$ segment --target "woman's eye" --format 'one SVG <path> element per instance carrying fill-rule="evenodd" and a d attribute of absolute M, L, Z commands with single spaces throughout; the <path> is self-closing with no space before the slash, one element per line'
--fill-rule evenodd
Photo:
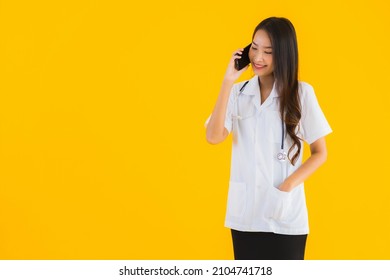
<path fill-rule="evenodd" d="M 265 52 L 265 54 L 272 54 L 272 52 Z"/>
<path fill-rule="evenodd" d="M 252 46 L 253 51 L 254 50 L 256 50 L 258 49 Z"/>

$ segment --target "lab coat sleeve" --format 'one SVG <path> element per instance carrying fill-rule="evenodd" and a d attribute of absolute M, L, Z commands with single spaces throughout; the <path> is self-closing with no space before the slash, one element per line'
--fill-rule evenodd
<path fill-rule="evenodd" d="M 229 134 L 232 130 L 233 122 L 232 123 L 232 118 L 234 102 L 234 95 L 237 85 L 234 85 L 231 90 L 228 101 L 226 113 L 225 118 L 224 127 L 228 130 Z M 211 114 L 210 114 L 206 121 L 204 126 L 207 128 L 208 123 L 211 117 Z"/>
<path fill-rule="evenodd" d="M 320 138 L 332 132 L 332 130 L 319 104 L 312 86 L 306 83 L 302 83 L 302 97 L 301 101 L 302 109 L 301 121 L 302 135 L 303 139 L 309 144 L 311 144 Z"/>

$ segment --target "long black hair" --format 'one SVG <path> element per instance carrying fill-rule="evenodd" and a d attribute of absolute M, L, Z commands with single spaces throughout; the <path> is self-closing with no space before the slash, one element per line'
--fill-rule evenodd
<path fill-rule="evenodd" d="M 280 96 L 280 114 L 286 125 L 286 131 L 293 141 L 293 143 L 288 152 L 288 158 L 294 166 L 301 150 L 301 139 L 296 135 L 297 127 L 299 131 L 299 122 L 301 118 L 301 106 L 298 94 L 298 51 L 296 34 L 295 29 L 291 22 L 287 19 L 282 17 L 271 17 L 262 21 L 255 29 L 252 37 L 252 41 L 258 29 L 264 30 L 269 36 L 272 46 L 272 55 L 274 67 L 274 77 L 276 81 L 276 88 Z M 297 147 L 296 153 L 290 159 L 290 153 Z"/>

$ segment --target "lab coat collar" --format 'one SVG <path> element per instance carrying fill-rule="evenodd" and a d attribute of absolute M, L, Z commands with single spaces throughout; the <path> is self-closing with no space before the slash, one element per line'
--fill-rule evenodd
<path fill-rule="evenodd" d="M 260 91 L 259 80 L 257 75 L 254 76 L 254 77 L 250 79 L 248 83 L 242 92 L 244 94 L 249 96 L 253 96 L 252 101 L 252 102 L 257 110 L 258 112 L 262 111 L 262 108 L 268 107 L 273 103 L 274 99 L 280 97 L 277 93 L 276 86 L 276 79 L 274 82 L 273 87 L 270 93 L 270 94 L 263 104 L 261 104 L 260 99 L 260 95 L 261 95 Z"/>
<path fill-rule="evenodd" d="M 260 95 L 259 77 L 256 75 L 254 77 L 250 79 L 248 84 L 246 86 L 242 92 L 243 94 L 248 95 Z M 276 80 L 275 80 L 270 94 L 268 98 L 278 98 L 279 96 L 276 90 Z"/>
<path fill-rule="evenodd" d="M 252 78 L 251 78 L 246 86 L 243 90 L 242 93 L 246 95 L 257 95 L 255 94 L 259 92 L 258 76 L 256 75 Z"/>

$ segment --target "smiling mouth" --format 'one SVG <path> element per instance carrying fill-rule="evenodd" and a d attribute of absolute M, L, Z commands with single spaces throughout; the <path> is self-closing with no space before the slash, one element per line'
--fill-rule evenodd
<path fill-rule="evenodd" d="M 267 66 L 265 65 L 254 64 L 255 68 L 263 68 Z"/>

